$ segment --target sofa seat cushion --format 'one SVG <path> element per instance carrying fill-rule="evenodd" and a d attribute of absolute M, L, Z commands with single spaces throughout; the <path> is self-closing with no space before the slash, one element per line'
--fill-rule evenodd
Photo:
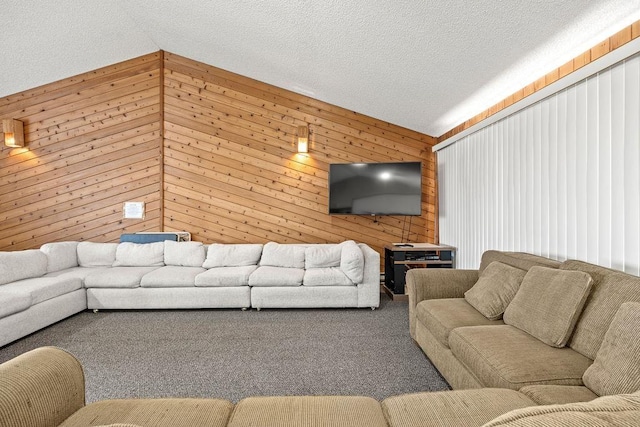
<path fill-rule="evenodd" d="M 582 427 L 587 426 L 595 427 L 616 426 L 638 426 L 640 418 L 640 395 L 636 393 L 629 395 L 618 395 L 601 397 L 592 401 L 559 405 L 536 406 L 514 410 L 488 423 L 483 427 L 527 427 L 550 426 Z"/>
<path fill-rule="evenodd" d="M 583 378 L 584 384 L 600 396 L 635 392 L 640 390 L 640 303 L 632 302 L 622 304 L 605 335 L 604 340 L 593 363 L 586 371 Z"/>
<path fill-rule="evenodd" d="M 118 424 L 128 424 L 159 427 L 187 427 L 200 426 L 225 427 L 233 407 L 233 403 L 220 399 L 205 399 L 183 398 L 167 399 L 159 398 L 157 399 L 122 399 L 101 401 L 89 404 L 76 412 L 62 423 L 59 427 L 73 427 Z"/>
<path fill-rule="evenodd" d="M 303 285 L 308 286 L 353 286 L 354 284 L 339 267 L 328 267 L 326 268 L 314 268 L 305 270 L 303 281 Z"/>
<path fill-rule="evenodd" d="M 97 271 L 90 274 L 85 278 L 85 288 L 136 288 L 140 286 L 140 283 L 143 276 L 159 268 L 160 267 L 113 267 L 105 271 Z"/>
<path fill-rule="evenodd" d="M 575 350 L 594 360 L 607 331 L 617 311 L 623 303 L 631 301 L 640 302 L 640 277 L 624 273 L 581 261 L 569 260 L 562 263 L 560 268 L 564 270 L 572 270 L 583 271 L 589 274 L 594 281 L 592 290 L 568 345 Z"/>
<path fill-rule="evenodd" d="M 516 390 L 527 385 L 541 384 L 582 385 L 582 376 L 592 361 L 568 347 L 560 348 L 549 346 L 523 331 L 509 325 L 496 325 L 492 326 L 475 326 L 458 328 L 452 331 L 449 337 L 449 345 L 453 353 L 461 363 L 467 367 L 485 387 L 508 388 Z"/>
<path fill-rule="evenodd" d="M 32 300 L 32 305 L 69 293 L 82 288 L 82 281 L 77 278 L 67 277 L 43 277 L 23 280 L 1 286 L 3 290 L 14 292 L 28 292 Z"/>
<path fill-rule="evenodd" d="M 260 266 L 249 276 L 249 286 L 300 286 L 304 278 L 305 270 L 301 268 L 291 268 L 267 266 Z"/>
<path fill-rule="evenodd" d="M 479 426 L 514 409 L 524 408 L 536 404 L 524 395 L 513 390 L 505 389 L 471 389 L 464 390 L 416 393 L 391 397 L 382 401 L 382 409 L 390 427 L 469 426 Z"/>
<path fill-rule="evenodd" d="M 416 320 L 424 325 L 433 335 L 438 341 L 442 345 L 449 349 L 449 335 L 452 330 L 459 327 L 468 326 L 491 325 L 503 325 L 503 320 L 489 320 L 468 303 L 464 298 L 452 298 L 450 299 L 437 299 L 421 301 L 416 308 Z"/>
<path fill-rule="evenodd" d="M 195 267 L 177 266 L 174 265 L 161 267 L 148 273 L 143 276 L 140 282 L 140 286 L 149 288 L 170 287 L 191 287 L 195 285 L 195 277 L 206 270 L 201 267 Z"/>
<path fill-rule="evenodd" d="M 226 287 L 249 286 L 249 277 L 258 267 L 255 265 L 249 265 L 247 266 L 225 267 L 217 267 L 206 270 L 195 277 L 195 286 L 202 287 Z"/>
<path fill-rule="evenodd" d="M 386 427 L 387 425 L 379 402 L 370 397 L 350 396 L 279 396 L 277 397 L 254 397 L 246 398 L 237 403 L 229 421 L 228 427 L 252 427 L 256 426 L 271 427 L 291 427 L 302 426 L 325 427 L 339 426 L 344 427 Z"/>
<path fill-rule="evenodd" d="M 104 271 L 112 267 L 74 267 L 62 270 L 54 272 L 48 273 L 43 277 L 67 277 L 78 278 L 84 281 L 87 276 L 95 272 Z"/>
<path fill-rule="evenodd" d="M 27 309 L 32 305 L 32 298 L 29 292 L 16 290 L 6 290 L 0 287 L 0 319 Z"/>
<path fill-rule="evenodd" d="M 580 402 L 586 402 L 600 397 L 585 386 L 548 385 L 532 385 L 523 387 L 519 391 L 527 396 L 538 404 L 541 405 L 562 404 Z"/>
<path fill-rule="evenodd" d="M 23 250 L 25 251 L 4 252 L 0 252 L 0 285 L 9 283 L 25 279 L 33 278 L 42 276 L 47 273 L 47 255 L 43 252 L 39 250 Z"/>

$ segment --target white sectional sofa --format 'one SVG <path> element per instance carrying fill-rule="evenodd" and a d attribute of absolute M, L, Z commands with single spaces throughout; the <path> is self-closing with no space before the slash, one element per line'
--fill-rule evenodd
<path fill-rule="evenodd" d="M 144 244 L 130 243 L 60 242 L 44 244 L 40 249 L 0 253 L 0 347 L 76 313 L 88 309 L 136 309 L 265 308 L 378 307 L 380 299 L 380 255 L 368 246 L 350 241 L 334 244 L 219 244 L 204 245 L 199 242 L 182 242 L 167 241 Z"/>

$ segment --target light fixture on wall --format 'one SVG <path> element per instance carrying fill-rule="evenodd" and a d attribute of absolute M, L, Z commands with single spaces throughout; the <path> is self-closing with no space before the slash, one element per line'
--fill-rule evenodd
<path fill-rule="evenodd" d="M 308 126 L 298 126 L 297 137 L 297 153 L 308 153 L 308 139 L 309 133 Z"/>
<path fill-rule="evenodd" d="M 11 147 L 24 147 L 24 131 L 23 122 L 13 119 L 2 119 L 2 131 L 4 134 L 4 142 L 6 146 Z"/>

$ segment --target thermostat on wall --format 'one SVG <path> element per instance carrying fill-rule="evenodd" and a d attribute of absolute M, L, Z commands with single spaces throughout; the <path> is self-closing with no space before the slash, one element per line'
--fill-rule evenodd
<path fill-rule="evenodd" d="M 123 218 L 128 219 L 144 219 L 145 213 L 145 202 L 123 202 Z"/>

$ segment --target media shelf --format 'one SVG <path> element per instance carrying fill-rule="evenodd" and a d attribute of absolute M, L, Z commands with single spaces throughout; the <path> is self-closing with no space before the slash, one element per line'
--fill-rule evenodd
<path fill-rule="evenodd" d="M 402 244 L 398 243 L 385 245 L 385 272 L 384 276 L 385 280 L 385 291 L 394 299 L 403 299 L 402 296 L 405 295 L 406 272 L 412 268 L 455 268 L 455 258 L 456 248 L 448 245 L 438 245 L 426 243 L 420 243 Z"/>

